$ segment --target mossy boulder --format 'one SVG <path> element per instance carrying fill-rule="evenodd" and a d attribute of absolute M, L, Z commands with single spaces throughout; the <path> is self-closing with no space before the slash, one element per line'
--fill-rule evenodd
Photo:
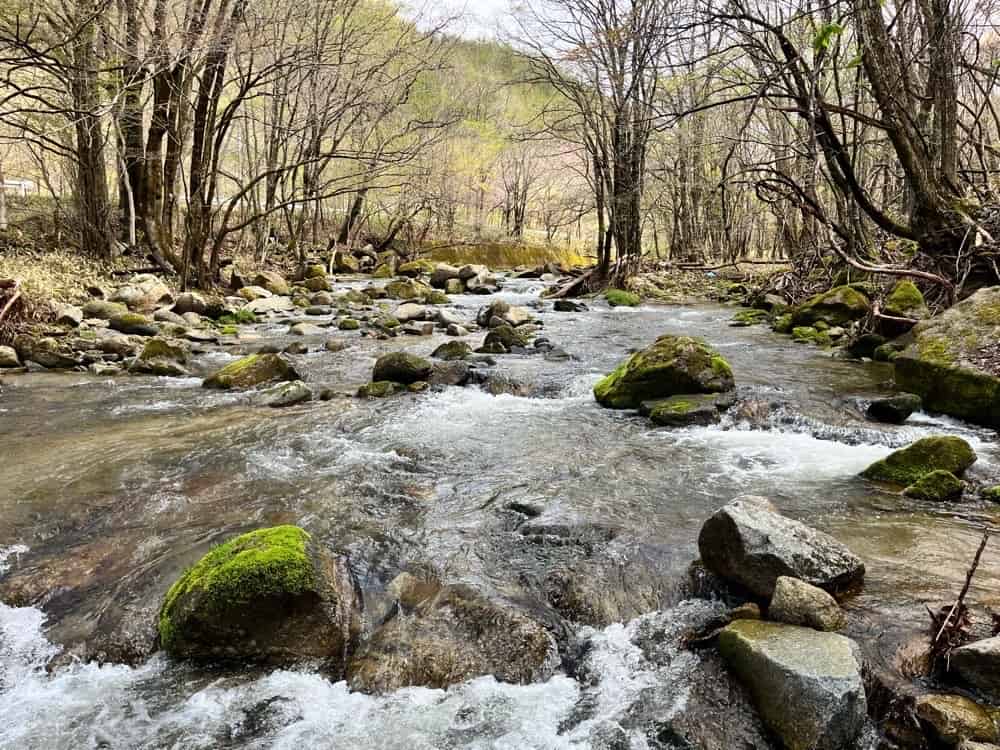
<path fill-rule="evenodd" d="M 731 367 L 718 352 L 701 339 L 684 336 L 663 335 L 649 347 L 633 355 L 609 375 L 597 383 L 594 388 L 595 399 L 604 407 L 618 409 L 638 408 L 642 402 L 668 398 L 675 395 L 705 393 L 722 393 L 733 389 L 735 384 Z"/>
<path fill-rule="evenodd" d="M 772 324 L 772 328 L 776 333 L 783 334 L 791 333 L 793 327 L 792 322 L 792 317 L 791 313 L 784 313 L 775 318 Z"/>
<path fill-rule="evenodd" d="M 385 289 L 389 297 L 393 299 L 404 300 L 411 300 L 424 299 L 434 291 L 431 287 L 414 279 L 407 279 L 390 282 L 386 285 Z"/>
<path fill-rule="evenodd" d="M 465 283 L 463 280 L 456 278 L 446 280 L 444 290 L 448 295 L 461 294 L 465 292 Z"/>
<path fill-rule="evenodd" d="M 348 330 L 358 330 L 360 327 L 360 323 L 358 320 L 351 318 L 342 318 L 338 323 L 338 329 L 347 331 Z"/>
<path fill-rule="evenodd" d="M 397 269 L 397 274 L 405 277 L 415 278 L 425 274 L 430 274 L 437 268 L 437 263 L 431 260 L 423 259 L 418 259 L 400 265 Z"/>
<path fill-rule="evenodd" d="M 310 277 L 304 280 L 303 285 L 307 290 L 314 293 L 321 292 L 328 292 L 332 291 L 332 287 L 328 278 L 324 275 Z"/>
<path fill-rule="evenodd" d="M 703 426 L 718 423 L 721 419 L 721 412 L 733 403 L 733 399 L 722 398 L 714 394 L 685 394 L 651 402 L 645 402 L 640 405 L 640 413 L 648 416 L 655 425 L 672 427 Z"/>
<path fill-rule="evenodd" d="M 348 274 L 358 273 L 360 269 L 360 263 L 351 253 L 343 250 L 337 250 L 334 254 L 331 263 L 331 267 L 335 273 Z"/>
<path fill-rule="evenodd" d="M 256 275 L 253 282 L 253 286 L 260 287 L 274 295 L 283 296 L 291 294 L 291 287 L 285 278 L 276 272 L 268 271 L 262 271 Z"/>
<path fill-rule="evenodd" d="M 368 398 L 372 399 L 379 398 L 384 398 L 392 395 L 405 389 L 404 385 L 390 381 L 373 381 L 360 387 L 357 393 L 358 398 Z"/>
<path fill-rule="evenodd" d="M 515 328 L 509 325 L 505 324 L 491 329 L 485 337 L 483 346 L 476 351 L 481 353 L 496 354 L 503 354 L 508 353 L 518 348 L 525 348 L 529 343 L 530 333 L 521 327 Z"/>
<path fill-rule="evenodd" d="M 130 367 L 130 371 L 159 376 L 176 377 L 185 377 L 188 373 L 185 367 L 189 357 L 188 348 L 181 342 L 159 337 L 148 339 L 142 351 Z"/>
<path fill-rule="evenodd" d="M 373 371 L 372 381 L 390 381 L 407 385 L 419 381 L 426 381 L 433 369 L 432 364 L 427 360 L 419 356 L 404 351 L 397 351 L 383 355 L 377 359 Z"/>
<path fill-rule="evenodd" d="M 372 278 L 383 279 L 392 278 L 395 274 L 392 266 L 385 264 L 379 264 L 372 273 Z"/>
<path fill-rule="evenodd" d="M 792 326 L 812 326 L 821 320 L 830 326 L 844 326 L 865 316 L 869 312 L 870 303 L 867 296 L 853 287 L 844 285 L 814 296 L 794 309 L 792 313 Z"/>
<path fill-rule="evenodd" d="M 345 559 L 329 555 L 302 529 L 295 526 L 279 526 L 245 533 L 214 548 L 192 567 L 169 589 L 159 614 L 158 627 L 161 646 L 173 656 L 201 660 L 247 660 L 284 664 L 304 659 L 324 659 L 335 673 L 342 670 L 361 630 L 361 600 L 359 588 Z"/>
<path fill-rule="evenodd" d="M 432 290 L 423 296 L 423 300 L 426 305 L 445 305 L 450 303 L 451 301 L 446 293 L 438 290 Z"/>
<path fill-rule="evenodd" d="M 997 343 L 1000 338 L 1000 287 L 989 287 L 981 290 L 936 317 L 917 324 L 908 335 L 913 340 L 893 360 L 896 382 L 899 387 L 922 397 L 925 408 L 991 427 L 1000 427 L 1000 348 Z"/>
<path fill-rule="evenodd" d="M 605 298 L 611 307 L 627 306 L 628 307 L 635 307 L 641 305 L 641 298 L 636 294 L 620 289 L 608 289 L 605 293 Z"/>
<path fill-rule="evenodd" d="M 765 310 L 752 308 L 739 311 L 731 319 L 729 325 L 733 327 L 747 327 L 764 323 L 769 319 L 769 313 Z"/>
<path fill-rule="evenodd" d="M 931 501 L 941 501 L 954 500 L 960 498 L 964 490 L 964 483 L 950 472 L 943 470 L 935 470 L 925 475 L 904 490 L 905 495 L 917 499 Z"/>
<path fill-rule="evenodd" d="M 124 314 L 128 312 L 128 308 L 125 304 L 101 300 L 91 300 L 83 305 L 82 310 L 84 318 L 88 318 L 108 320 Z"/>
<path fill-rule="evenodd" d="M 828 333 L 824 330 L 820 330 L 811 326 L 798 326 L 792 329 L 792 339 L 797 343 L 807 343 L 825 347 L 832 345 L 832 340 Z"/>
<path fill-rule="evenodd" d="M 927 318 L 929 312 L 923 295 L 912 281 L 904 279 L 899 281 L 893 288 L 885 300 L 883 310 L 886 314 L 897 317 L 916 319 Z"/>
<path fill-rule="evenodd" d="M 135 313 L 124 313 L 113 317 L 109 322 L 109 327 L 114 330 L 124 334 L 144 336 L 155 336 L 159 331 L 157 325 L 149 318 L 143 315 Z"/>
<path fill-rule="evenodd" d="M 471 348 L 465 341 L 449 341 L 442 344 L 435 349 L 431 356 L 434 358 L 446 361 L 463 360 L 468 358 L 473 353 Z"/>
<path fill-rule="evenodd" d="M 991 502 L 1000 503 L 1000 485 L 995 485 L 982 490 L 981 494 L 982 498 Z"/>
<path fill-rule="evenodd" d="M 304 279 L 315 278 L 326 278 L 327 273 L 324 264 L 316 263 L 307 266 L 303 275 Z"/>
<path fill-rule="evenodd" d="M 943 470 L 960 477 L 977 459 L 975 452 L 965 440 L 954 436 L 935 436 L 921 439 L 902 449 L 895 451 L 885 458 L 874 463 L 862 472 L 861 476 L 867 479 L 891 483 L 908 487 L 932 472 Z"/>
<path fill-rule="evenodd" d="M 271 381 L 289 381 L 301 379 L 290 363 L 278 355 L 271 353 L 262 353 L 249 355 L 229 364 L 203 381 L 203 387 L 222 390 L 251 388 Z"/>

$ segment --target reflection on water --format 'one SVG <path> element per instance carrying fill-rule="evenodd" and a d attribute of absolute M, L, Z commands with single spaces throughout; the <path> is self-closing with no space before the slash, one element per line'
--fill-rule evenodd
<path fill-rule="evenodd" d="M 163 593 L 179 572 L 220 539 L 248 528 L 283 522 L 300 523 L 330 546 L 350 553 L 364 587 L 378 590 L 409 561 L 430 562 L 454 579 L 512 591 L 553 553 L 517 546 L 502 511 L 514 501 L 538 508 L 541 523 L 604 524 L 615 529 L 619 544 L 651 544 L 666 575 L 680 579 L 696 551 L 697 531 L 709 513 L 735 495 L 748 492 L 770 496 L 783 511 L 831 532 L 864 557 L 869 571 L 865 590 L 851 605 L 859 615 L 903 629 L 924 627 L 921 604 L 954 596 L 979 538 L 978 525 L 996 518 L 992 506 L 928 506 L 858 481 L 856 473 L 897 446 L 940 430 L 963 434 L 982 457 L 973 472 L 998 474 L 992 433 L 920 415 L 902 428 L 865 424 L 857 399 L 878 394 L 891 373 L 882 365 L 849 363 L 757 328 L 729 328 L 730 309 L 645 307 L 570 314 L 541 313 L 546 336 L 574 357 L 557 363 L 538 356 L 500 356 L 499 369 L 546 397 L 524 398 L 459 388 L 372 403 L 344 397 L 279 411 L 254 407 L 245 395 L 203 391 L 198 381 L 40 374 L 5 381 L 0 483 L 0 592 L 13 604 L 39 603 L 51 619 L 47 638 L 81 648 L 97 634 L 143 643 Z M 535 686 L 513 687 L 482 678 L 445 692 L 411 688 L 378 700 L 355 695 L 309 671 L 218 679 L 155 659 L 135 667 L 74 665 L 46 674 L 41 667 L 52 655 L 38 608 L 0 605 L 0 694 L 8 720 L 0 730 L 0 747 L 290 747 L 304 743 L 335 747 L 590 747 L 590 725 L 559 731 L 583 688 L 566 675 Z M 775 403 L 764 430 L 738 424 L 675 431 L 656 429 L 633 415 L 600 409 L 589 388 L 627 353 L 666 331 L 704 336 L 728 357 L 746 394 Z M 373 343 L 353 336 L 346 351 L 310 353 L 295 360 L 309 380 L 348 393 L 367 377 L 377 353 L 400 346 L 426 355 L 444 339 L 438 336 Z M 593 635 L 609 665 L 601 687 L 622 701 L 597 715 L 612 719 L 644 680 L 665 678 L 641 663 L 623 625 Z M 1000 585 L 1000 559 L 989 549 L 972 592 L 981 601 Z M 523 282 L 498 295 L 519 305 L 535 302 L 539 285 Z M 459 296 L 454 309 L 471 318 L 484 298 Z M 200 364 L 206 370 L 227 358 L 209 354 Z"/>

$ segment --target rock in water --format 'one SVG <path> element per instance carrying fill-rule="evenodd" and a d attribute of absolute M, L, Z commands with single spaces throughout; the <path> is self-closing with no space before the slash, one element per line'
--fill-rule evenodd
<path fill-rule="evenodd" d="M 1000 362 L 996 343 L 1000 337 L 1000 285 L 982 289 L 939 315 L 916 325 L 911 332 L 912 342 L 893 359 L 896 383 L 902 389 L 920 395 L 926 408 L 992 427 L 1000 427 Z"/>
<path fill-rule="evenodd" d="M 267 406 L 275 408 L 280 408 L 295 405 L 312 399 L 313 394 L 310 388 L 300 380 L 280 384 L 268 390 L 262 394 L 262 403 Z"/>
<path fill-rule="evenodd" d="M 17 353 L 14 348 L 7 346 L 0 346 L 0 368 L 14 368 L 22 366 Z"/>
<path fill-rule="evenodd" d="M 672 427 L 682 427 L 714 424 L 721 420 L 721 412 L 728 408 L 734 403 L 734 399 L 712 394 L 693 394 L 676 396 L 661 400 L 640 404 L 640 413 L 649 417 L 654 424 Z"/>
<path fill-rule="evenodd" d="M 292 366 L 277 354 L 268 353 L 249 355 L 229 364 L 203 381 L 203 387 L 218 389 L 236 389 L 251 388 L 270 381 L 288 381 L 300 379 Z"/>
<path fill-rule="evenodd" d="M 830 326 L 845 326 L 855 320 L 862 318 L 868 313 L 869 301 L 865 295 L 850 286 L 840 286 L 810 298 L 792 312 L 792 326 L 809 326 L 821 321 Z"/>
<path fill-rule="evenodd" d="M 261 271 L 254 279 L 253 286 L 260 287 L 266 290 L 272 294 L 282 296 L 290 294 L 291 290 L 290 286 L 286 280 L 278 273 L 269 271 Z"/>
<path fill-rule="evenodd" d="M 957 695 L 934 694 L 919 696 L 916 701 L 916 712 L 921 721 L 930 726 L 939 740 L 947 745 L 955 745 L 964 740 L 987 742 L 996 742 L 998 738 L 997 728 L 988 711 L 970 699 Z"/>
<path fill-rule="evenodd" d="M 964 483 L 950 472 L 942 470 L 935 470 L 925 475 L 904 490 L 905 495 L 921 500 L 936 501 L 958 500 L 964 492 Z"/>
<path fill-rule="evenodd" d="M 705 522 L 699 536 L 698 544 L 703 563 L 715 574 L 763 598 L 771 598 L 778 578 L 782 576 L 797 578 L 831 593 L 836 593 L 862 581 L 865 573 L 864 563 L 845 546 L 829 535 L 781 515 L 764 498 L 740 497 L 724 506 Z"/>
<path fill-rule="evenodd" d="M 726 627 L 719 636 L 720 652 L 730 668 L 749 689 L 762 719 L 782 740 L 789 750 L 849 750 L 856 747 L 855 742 L 865 723 L 867 707 L 856 644 L 845 636 L 788 625 L 750 620 L 739 620 Z"/>
<path fill-rule="evenodd" d="M 162 304 L 172 302 L 173 298 L 169 288 L 164 282 L 154 275 L 150 274 L 141 274 L 132 278 L 129 283 L 119 288 L 109 301 L 125 304 L 130 310 L 144 312 L 151 311 Z"/>
<path fill-rule="evenodd" d="M 602 406 L 618 409 L 638 408 L 642 402 L 667 398 L 675 395 L 705 393 L 720 393 L 733 389 L 735 384 L 732 371 L 728 363 L 719 353 L 702 340 L 684 336 L 663 335 L 648 348 L 633 355 L 613 372 L 594 386 L 595 397 Z"/>
<path fill-rule="evenodd" d="M 341 671 L 361 629 L 361 592 L 344 558 L 333 557 L 319 549 L 307 532 L 295 526 L 281 526 L 249 532 L 214 548 L 169 589 L 159 615 L 160 646 L 176 657 L 204 660 L 249 660 L 283 664 L 302 659 L 325 659 L 337 674 Z"/>
<path fill-rule="evenodd" d="M 430 362 L 416 355 L 400 351 L 385 354 L 377 359 L 373 371 L 373 382 L 386 381 L 407 384 L 427 380 L 433 369 Z"/>
<path fill-rule="evenodd" d="M 954 436 L 935 436 L 920 439 L 905 448 L 895 451 L 885 458 L 874 463 L 862 472 L 861 476 L 867 479 L 907 486 L 913 484 L 931 472 L 938 470 L 948 471 L 957 476 L 961 476 L 977 459 L 975 452 L 965 440 Z"/>
<path fill-rule="evenodd" d="M 914 394 L 903 393 L 873 401 L 867 409 L 867 416 L 875 421 L 893 424 L 902 424 L 912 413 L 921 409 L 922 403 L 920 397 Z"/>
<path fill-rule="evenodd" d="M 835 599 L 826 591 L 795 578 L 784 576 L 777 579 L 772 599 L 767 613 L 770 620 L 792 625 L 799 625 L 825 631 L 835 631 L 844 628 L 847 623 L 846 617 Z"/>
<path fill-rule="evenodd" d="M 403 610 L 380 627 L 349 664 L 348 680 L 352 688 L 378 693 L 389 692 L 407 686 L 442 688 L 482 675 L 491 674 L 499 681 L 524 684 L 544 680 L 551 676 L 559 662 L 555 639 L 542 624 L 509 602 L 495 602 L 466 585 L 422 586 L 417 590 L 396 592 Z"/>
<path fill-rule="evenodd" d="M 957 674 L 966 682 L 978 690 L 994 702 L 1000 702 L 1000 636 L 977 641 L 953 650 L 950 657 L 950 669 Z"/>

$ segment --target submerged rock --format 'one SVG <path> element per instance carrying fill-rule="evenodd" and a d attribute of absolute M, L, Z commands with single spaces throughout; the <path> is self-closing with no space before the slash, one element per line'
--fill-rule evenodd
<path fill-rule="evenodd" d="M 954 500 L 960 498 L 964 490 L 964 483 L 947 470 L 935 470 L 925 475 L 904 490 L 905 495 L 916 499 L 932 501 L 941 501 Z"/>
<path fill-rule="evenodd" d="M 217 389 L 240 389 L 251 388 L 267 382 L 279 380 L 296 380 L 300 379 L 293 367 L 279 355 L 271 353 L 249 355 L 229 364 L 204 380 L 203 387 Z"/>
<path fill-rule="evenodd" d="M 553 309 L 556 312 L 584 312 L 588 311 L 587 305 L 583 303 L 568 299 L 559 299 L 554 302 Z"/>
<path fill-rule="evenodd" d="M 939 315 L 916 325 L 908 335 L 913 340 L 893 360 L 896 384 L 901 388 L 920 395 L 926 408 L 990 427 L 1000 427 L 1000 347 L 996 344 L 1000 336 L 1000 286 L 983 289 Z"/>
<path fill-rule="evenodd" d="M 642 402 L 684 394 L 719 393 L 731 390 L 735 387 L 732 371 L 727 361 L 703 340 L 685 336 L 663 335 L 649 347 L 633 355 L 613 372 L 594 386 L 595 397 L 602 406 L 618 409 L 638 408 Z"/>
<path fill-rule="evenodd" d="M 503 682 L 526 684 L 549 679 L 559 662 L 555 638 L 544 625 L 511 602 L 495 601 L 466 585 L 421 586 L 417 588 L 408 586 L 398 594 L 400 606 L 396 615 L 380 627 L 352 660 L 348 669 L 348 681 L 352 688 L 367 692 L 384 693 L 408 686 L 444 688 L 488 673 Z"/>
<path fill-rule="evenodd" d="M 335 672 L 341 671 L 361 629 L 361 593 L 345 559 L 332 556 L 321 550 L 306 531 L 294 526 L 281 526 L 250 532 L 214 548 L 180 578 L 169 590 L 160 612 L 158 626 L 161 646 L 173 656 L 203 660 L 248 660 L 282 664 L 304 659 L 324 659 Z"/>
<path fill-rule="evenodd" d="M 978 459 L 975 453 L 966 440 L 953 436 L 935 436 L 921 439 L 902 449 L 895 451 L 885 458 L 874 463 L 862 472 L 861 476 L 870 480 L 892 483 L 905 486 L 912 485 L 926 475 L 937 470 L 947 471 L 959 477 Z"/>
<path fill-rule="evenodd" d="M 922 401 L 920 397 L 914 394 L 902 393 L 890 397 L 874 400 L 867 409 L 867 416 L 875 421 L 893 424 L 902 424 L 913 413 L 921 409 Z"/>
<path fill-rule="evenodd" d="M 752 620 L 739 620 L 726 627 L 719 636 L 720 652 L 730 668 L 749 689 L 762 719 L 778 735 L 789 750 L 849 750 L 856 747 L 855 742 L 866 721 L 867 702 L 860 672 L 861 665 L 856 644 L 845 636 L 793 626 Z"/>
<path fill-rule="evenodd" d="M 406 385 L 420 381 L 426 381 L 432 370 L 432 365 L 428 360 L 407 352 L 397 351 L 383 355 L 376 361 L 373 371 L 373 381 L 390 381 Z"/>
<path fill-rule="evenodd" d="M 824 590 L 795 578 L 784 576 L 777 579 L 771 602 L 768 608 L 768 619 L 786 624 L 803 626 L 825 631 L 835 631 L 844 628 L 847 623 L 846 616 L 834 598 Z"/>
<path fill-rule="evenodd" d="M 949 663 L 950 669 L 970 685 L 994 702 L 1000 702 L 1000 635 L 968 644 L 953 650 L 950 655 Z"/>
<path fill-rule="evenodd" d="M 820 321 L 830 326 L 844 326 L 867 315 L 869 308 L 869 300 L 865 295 L 853 287 L 844 285 L 814 296 L 792 311 L 792 326 L 811 326 Z"/>
<path fill-rule="evenodd" d="M 709 570 L 728 581 L 739 585 L 762 598 L 771 598 L 778 578 L 784 576 L 797 578 L 831 593 L 836 593 L 861 582 L 865 572 L 864 563 L 845 546 L 829 535 L 779 514 L 766 499 L 744 496 L 725 505 L 706 521 L 700 532 L 698 542 L 702 561 Z"/>

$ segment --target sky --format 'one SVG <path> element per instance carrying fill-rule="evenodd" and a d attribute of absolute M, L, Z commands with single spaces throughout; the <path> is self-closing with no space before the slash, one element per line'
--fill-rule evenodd
<path fill-rule="evenodd" d="M 509 12 L 509 0 L 439 0 L 435 5 L 436 12 L 460 16 L 453 31 L 469 38 L 496 37 L 497 23 Z"/>

